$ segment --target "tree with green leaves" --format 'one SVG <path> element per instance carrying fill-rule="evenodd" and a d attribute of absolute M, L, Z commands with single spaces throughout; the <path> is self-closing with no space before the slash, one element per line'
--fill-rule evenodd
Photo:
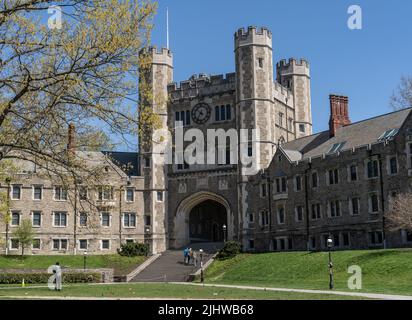
<path fill-rule="evenodd" d="M 32 223 L 30 219 L 23 219 L 20 224 L 13 232 L 13 237 L 18 241 L 22 251 L 21 252 L 22 258 L 24 255 L 25 248 L 29 247 L 32 244 L 34 236 L 34 231 L 32 225 Z"/>
<path fill-rule="evenodd" d="M 149 45 L 157 3 L 151 0 L 0 0 L 0 167 L 0 182 L 10 177 L 11 169 L 5 165 L 11 163 L 34 163 L 44 177 L 69 189 L 80 181 L 82 185 L 95 186 L 104 175 L 105 164 L 90 166 L 90 161 L 74 152 L 68 152 L 68 126 L 74 122 L 76 129 L 76 149 L 92 151 L 112 148 L 111 136 L 116 136 L 121 142 L 132 147 L 136 145 L 140 127 L 149 127 L 156 123 L 157 114 L 150 113 L 150 108 L 139 108 L 140 99 L 148 101 L 146 97 L 151 95 L 150 87 L 138 87 L 139 71 L 152 62 L 139 60 L 139 53 Z M 0 201 L 0 212 L 6 221 L 9 215 L 5 196 Z"/>
<path fill-rule="evenodd" d="M 139 129 L 138 102 L 138 81 L 140 65 L 139 52 L 149 44 L 152 22 L 156 7 L 156 2 L 148 0 L 4 0 L 0 2 L 0 159 L 20 159 L 34 161 L 54 174 L 70 171 L 72 175 L 83 175 L 89 170 L 84 165 L 84 161 L 69 161 L 66 152 L 68 136 L 67 129 L 70 123 L 75 123 L 77 132 L 77 149 L 97 150 L 110 145 L 108 135 L 115 135 L 126 144 L 131 145 L 130 136 L 136 137 Z M 61 14 L 55 17 L 48 12 L 50 8 Z M 59 18 L 61 23 L 48 23 Z M 145 122 L 150 123 L 153 119 L 146 117 Z"/>

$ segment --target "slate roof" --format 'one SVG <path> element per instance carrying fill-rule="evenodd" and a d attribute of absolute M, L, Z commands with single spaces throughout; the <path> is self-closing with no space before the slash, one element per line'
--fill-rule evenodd
<path fill-rule="evenodd" d="M 131 176 L 140 176 L 139 154 L 134 152 L 126 152 L 106 151 L 102 151 L 102 153 L 110 158 L 112 162 L 128 175 Z"/>
<path fill-rule="evenodd" d="M 298 139 L 282 144 L 281 148 L 290 159 L 291 161 L 295 161 L 318 156 L 329 153 L 331 149 L 335 144 L 345 142 L 341 150 L 346 150 L 378 142 L 379 137 L 387 130 L 396 129 L 400 129 L 403 124 L 412 110 L 412 108 L 406 109 L 379 116 L 358 122 L 339 128 L 336 132 L 335 136 L 331 138 L 329 135 L 329 130 Z"/>

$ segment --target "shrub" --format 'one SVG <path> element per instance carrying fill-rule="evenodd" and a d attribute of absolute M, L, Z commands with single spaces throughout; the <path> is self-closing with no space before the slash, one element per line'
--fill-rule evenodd
<path fill-rule="evenodd" d="M 25 284 L 47 284 L 48 280 L 52 274 L 44 273 L 0 273 L 0 284 L 21 284 L 24 278 Z M 79 272 L 65 273 L 63 271 L 63 283 L 97 283 L 101 282 L 101 274 L 88 272 L 84 273 Z"/>
<path fill-rule="evenodd" d="M 120 249 L 118 249 L 118 253 L 123 256 L 133 257 L 138 256 L 147 256 L 149 252 L 149 248 L 148 244 L 142 243 L 125 243 L 127 244 L 122 244 Z"/>
<path fill-rule="evenodd" d="M 224 247 L 220 250 L 219 251 L 216 257 L 219 260 L 223 260 L 235 257 L 237 254 L 241 252 L 241 245 L 239 242 L 233 241 L 229 241 L 225 243 Z"/>

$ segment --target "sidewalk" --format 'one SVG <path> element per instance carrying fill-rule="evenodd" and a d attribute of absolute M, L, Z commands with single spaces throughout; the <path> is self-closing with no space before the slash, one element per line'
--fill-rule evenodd
<path fill-rule="evenodd" d="M 270 291 L 287 292 L 308 293 L 338 295 L 345 296 L 360 297 L 373 299 L 394 300 L 412 300 L 412 296 L 398 295 L 383 294 L 375 293 L 365 293 L 353 291 L 354 292 L 336 291 L 319 290 L 299 289 L 279 288 L 261 287 L 251 286 L 235 285 L 213 284 L 189 283 L 179 283 L 175 282 L 172 284 L 180 284 L 198 286 L 207 286 L 212 287 L 231 288 L 242 289 L 257 290 Z"/>
<path fill-rule="evenodd" d="M 282 288 L 262 287 L 239 285 L 211 284 L 206 284 L 186 282 L 169 282 L 169 284 L 212 287 L 227 288 L 232 288 L 248 290 L 274 291 L 281 292 L 292 292 L 301 293 L 335 295 L 342 296 L 359 297 L 372 299 L 389 300 L 412 300 L 412 296 L 372 293 L 366 293 L 353 291 L 351 292 L 340 291 L 318 290 L 304 289 Z M 11 295 L 9 296 L 0 296 L 0 301 L 2 298 L 23 299 L 66 299 L 89 300 L 97 299 L 118 300 L 156 300 L 160 298 L 147 299 L 149 298 L 134 298 L 123 297 L 113 298 L 91 297 L 71 297 L 35 296 L 24 295 L 18 296 Z M 95 284 L 88 284 L 94 286 L 107 285 L 129 285 L 132 283 L 93 283 Z M 0 287 L 0 291 L 5 290 L 18 289 L 15 287 Z M 44 288 L 47 286 L 34 286 L 29 288 Z M 170 298 L 170 300 L 182 300 L 179 298 Z M 146 282 L 146 284 L 153 283 L 159 284 L 157 282 Z M 77 284 L 81 286 L 85 284 Z"/>

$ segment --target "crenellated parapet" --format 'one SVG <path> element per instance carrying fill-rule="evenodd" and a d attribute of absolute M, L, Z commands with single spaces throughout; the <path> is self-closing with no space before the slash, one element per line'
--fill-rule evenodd
<path fill-rule="evenodd" d="M 155 46 L 149 46 L 151 47 L 144 48 L 140 51 L 140 55 L 148 54 L 152 59 L 152 63 L 155 64 L 166 65 L 172 67 L 173 67 L 173 55 L 171 51 L 167 48 L 163 47 L 162 48 L 158 48 Z"/>
<path fill-rule="evenodd" d="M 198 96 L 211 95 L 235 90 L 235 73 L 229 73 L 225 75 L 211 75 L 211 76 L 204 74 L 195 75 L 191 76 L 188 80 L 182 81 L 181 80 L 180 84 L 174 83 L 170 83 L 167 88 L 170 97 L 172 101 L 182 99 L 189 98 L 193 98 Z"/>
<path fill-rule="evenodd" d="M 277 75 L 289 75 L 293 74 L 298 75 L 306 75 L 310 78 L 310 65 L 308 61 L 304 59 L 300 59 L 298 60 L 294 58 L 290 58 L 287 62 L 285 59 L 279 61 L 276 65 Z"/>
<path fill-rule="evenodd" d="M 234 36 L 235 42 L 235 48 L 238 48 L 242 46 L 252 45 L 250 44 L 257 45 L 266 46 L 272 49 L 272 34 L 270 30 L 265 27 L 258 28 L 254 26 L 249 26 L 246 30 L 243 28 L 238 29 Z"/>
<path fill-rule="evenodd" d="M 274 82 L 273 87 L 273 93 L 274 99 L 279 101 L 291 107 L 293 107 L 294 103 L 294 97 L 292 91 L 286 87 L 277 82 Z"/>

